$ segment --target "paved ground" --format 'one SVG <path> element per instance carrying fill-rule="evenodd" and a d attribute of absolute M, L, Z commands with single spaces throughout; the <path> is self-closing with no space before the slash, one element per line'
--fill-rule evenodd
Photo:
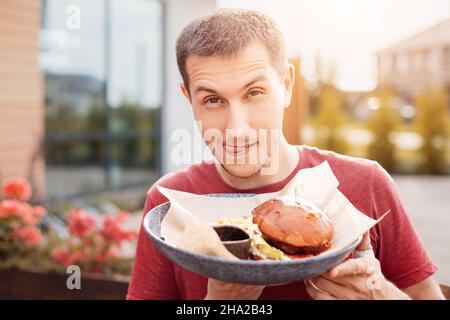
<path fill-rule="evenodd" d="M 393 176 L 395 180 L 413 223 L 420 237 L 428 250 L 429 253 L 439 267 L 437 278 L 441 283 L 450 284 L 450 177 L 414 176 Z"/>
<path fill-rule="evenodd" d="M 444 283 L 450 286 L 450 177 L 412 176 L 405 176 L 393 176 L 395 180 L 408 211 L 414 226 L 427 249 L 433 259 L 439 267 L 437 278 L 440 283 Z M 134 213 L 127 223 L 127 227 L 137 230 L 141 220 L 141 212 Z M 129 246 L 124 250 L 127 255 L 133 255 L 135 247 Z"/>

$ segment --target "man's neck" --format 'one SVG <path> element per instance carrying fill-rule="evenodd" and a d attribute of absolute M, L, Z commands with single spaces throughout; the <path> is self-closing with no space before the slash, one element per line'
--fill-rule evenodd
<path fill-rule="evenodd" d="M 260 173 L 248 178 L 240 178 L 233 176 L 226 171 L 220 164 L 216 163 L 216 167 L 219 174 L 223 181 L 234 188 L 243 190 L 248 189 L 254 189 L 275 183 L 283 180 L 288 177 L 297 166 L 300 156 L 297 147 L 289 144 L 285 140 L 280 144 L 279 155 L 279 163 L 277 172 L 271 175 L 265 175 Z"/>

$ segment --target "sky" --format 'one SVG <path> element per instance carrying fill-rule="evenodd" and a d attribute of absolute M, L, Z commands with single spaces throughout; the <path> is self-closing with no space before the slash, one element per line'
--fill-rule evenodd
<path fill-rule="evenodd" d="M 376 85 L 376 52 L 450 17 L 450 0 L 275 0 L 217 0 L 220 7 L 235 7 L 256 9 L 269 15 L 277 22 L 285 36 L 289 56 L 300 55 L 302 59 L 302 74 L 309 80 L 314 81 L 315 58 L 318 54 L 325 60 L 334 63 L 337 69 L 336 83 L 341 89 L 360 91 L 373 89 Z"/>

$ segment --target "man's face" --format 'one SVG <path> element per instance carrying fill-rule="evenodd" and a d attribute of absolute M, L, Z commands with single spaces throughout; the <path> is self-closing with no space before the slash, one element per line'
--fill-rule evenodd
<path fill-rule="evenodd" d="M 186 67 L 190 82 L 189 91 L 182 85 L 183 92 L 192 104 L 195 119 L 199 124 L 203 138 L 224 169 L 234 177 L 244 178 L 253 176 L 259 173 L 264 166 L 269 166 L 276 153 L 278 138 L 277 134 L 281 133 L 284 110 L 290 103 L 293 80 L 293 69 L 292 65 L 287 66 L 282 80 L 271 63 L 267 50 L 263 46 L 254 44 L 249 46 L 237 55 L 229 57 L 211 56 L 207 57 L 194 55 L 187 58 Z"/>

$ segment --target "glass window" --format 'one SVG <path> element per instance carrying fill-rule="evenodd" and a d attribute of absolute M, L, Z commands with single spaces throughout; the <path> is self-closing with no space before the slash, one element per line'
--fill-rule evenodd
<path fill-rule="evenodd" d="M 45 143 L 47 188 L 50 197 L 61 197 L 138 184 L 149 184 L 158 175 L 157 150 L 159 146 L 159 113 L 162 102 L 162 31 L 163 8 L 160 1 L 153 0 L 43 0 L 40 62 L 45 75 L 46 139 Z M 78 17 L 78 25 L 70 24 Z"/>
<path fill-rule="evenodd" d="M 162 39 L 161 27 L 163 22 L 160 3 L 155 1 L 135 0 L 131 7 L 129 1 L 113 0 L 111 4 L 111 50 L 114 54 L 111 57 L 108 97 L 111 108 L 111 130 L 113 138 L 112 165 L 113 169 L 112 182 L 114 186 L 133 184 L 150 180 L 155 177 L 154 173 L 146 169 L 156 166 L 157 149 L 155 128 L 157 128 L 162 96 L 162 51 L 161 47 Z"/>

